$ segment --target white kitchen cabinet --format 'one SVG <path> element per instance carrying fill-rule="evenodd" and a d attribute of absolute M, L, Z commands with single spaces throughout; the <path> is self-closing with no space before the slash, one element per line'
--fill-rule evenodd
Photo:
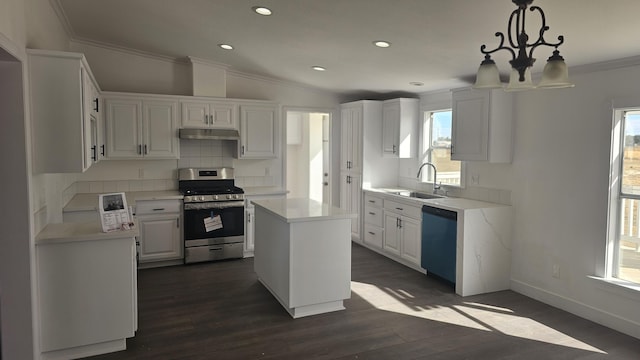
<path fill-rule="evenodd" d="M 245 103 L 240 105 L 240 141 L 238 145 L 239 158 L 244 159 L 262 159 L 275 158 L 278 156 L 279 120 L 279 105 L 272 103 Z"/>
<path fill-rule="evenodd" d="M 126 338 L 133 337 L 137 328 L 137 274 L 135 266 L 135 238 L 137 230 L 118 231 L 102 233 L 99 220 L 88 223 L 65 223 L 49 224 L 36 238 L 36 265 L 38 293 L 37 299 L 39 315 L 39 335 L 42 358 L 51 359 L 73 359 L 126 349 Z"/>
<path fill-rule="evenodd" d="M 178 104 L 177 100 L 157 99 L 148 97 L 122 96 L 109 97 L 105 98 L 106 110 L 106 127 L 107 155 L 108 159 L 174 159 L 179 158 L 179 144 L 177 134 L 177 114 Z"/>
<path fill-rule="evenodd" d="M 97 106 L 94 111 L 94 105 L 99 103 L 99 88 L 84 56 L 78 53 L 28 49 L 29 82 L 31 115 L 33 123 L 33 165 L 35 173 L 81 173 L 98 161 L 99 144 L 98 136 L 99 130 Z"/>
<path fill-rule="evenodd" d="M 500 90 L 478 90 L 464 89 L 454 91 L 452 97 L 453 108 L 452 113 L 452 143 L 451 156 L 452 160 L 475 161 L 486 161 L 494 163 L 510 163 L 512 159 L 512 135 L 513 102 L 511 94 Z"/>
<path fill-rule="evenodd" d="M 417 155 L 418 137 L 419 105 L 419 99 L 401 98 L 397 99 L 387 100 L 383 102 L 382 137 L 382 148 L 383 156 L 402 158 L 413 158 Z"/>
<path fill-rule="evenodd" d="M 282 199 L 286 197 L 285 191 L 280 193 L 268 194 L 251 194 L 249 195 L 245 194 L 245 234 L 244 257 L 254 257 L 255 241 L 255 207 L 252 202 L 257 200 Z"/>
<path fill-rule="evenodd" d="M 391 200 L 384 199 L 385 221 L 385 225 L 384 250 L 393 255 L 398 256 L 416 266 L 420 266 L 421 252 L 421 207 L 409 205 Z"/>
<path fill-rule="evenodd" d="M 180 213 L 181 203 L 179 200 L 140 200 L 136 202 L 136 216 L 138 221 L 140 232 L 138 240 L 139 246 L 139 252 L 138 256 L 141 267 L 145 267 L 145 263 L 175 260 L 182 261 L 184 247 L 182 237 Z"/>
<path fill-rule="evenodd" d="M 341 208 L 348 212 L 357 214 L 357 218 L 351 219 L 351 232 L 352 238 L 358 240 L 360 239 L 361 215 L 362 185 L 362 179 L 360 175 L 348 172 L 341 172 L 341 182 L 340 205 Z"/>
<path fill-rule="evenodd" d="M 341 109 L 341 170 L 357 172 L 361 171 L 362 146 L 363 138 L 362 132 L 363 112 L 362 106 L 348 106 Z"/>
<path fill-rule="evenodd" d="M 364 229 L 363 240 L 364 244 L 371 246 L 378 249 L 383 249 L 384 227 L 384 214 L 382 206 L 383 200 L 381 197 L 375 196 L 368 193 L 364 193 L 364 208 L 363 215 Z"/>
<path fill-rule="evenodd" d="M 182 128 L 215 128 L 238 129 L 238 125 L 237 104 L 232 102 L 223 100 L 215 101 L 204 99 L 199 100 L 183 100 L 180 102 L 182 114 L 181 119 Z"/>

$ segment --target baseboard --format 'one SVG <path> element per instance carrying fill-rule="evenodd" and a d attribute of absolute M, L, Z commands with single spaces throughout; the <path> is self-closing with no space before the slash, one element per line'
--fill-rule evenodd
<path fill-rule="evenodd" d="M 511 279 L 511 290 L 544 303 L 607 327 L 636 338 L 640 338 L 640 323 L 635 322 L 621 317 L 617 315 L 604 311 L 583 303 L 531 285 L 517 280 Z"/>

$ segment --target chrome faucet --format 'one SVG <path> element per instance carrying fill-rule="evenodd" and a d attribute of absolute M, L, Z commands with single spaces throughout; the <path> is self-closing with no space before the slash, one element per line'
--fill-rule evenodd
<path fill-rule="evenodd" d="M 435 165 L 429 162 L 424 162 L 419 168 L 418 172 L 416 177 L 419 178 L 423 167 L 426 165 L 428 165 L 432 167 L 434 172 L 433 187 L 433 193 L 435 194 L 441 187 L 437 182 L 437 170 Z"/>

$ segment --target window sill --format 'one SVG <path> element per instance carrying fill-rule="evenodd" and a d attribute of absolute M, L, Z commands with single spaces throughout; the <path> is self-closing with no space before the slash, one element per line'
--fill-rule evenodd
<path fill-rule="evenodd" d="M 587 277 L 597 283 L 598 287 L 605 291 L 618 295 L 622 296 L 634 301 L 640 301 L 640 284 L 634 283 L 628 281 L 612 278 L 606 278 L 595 276 L 589 276 Z"/>

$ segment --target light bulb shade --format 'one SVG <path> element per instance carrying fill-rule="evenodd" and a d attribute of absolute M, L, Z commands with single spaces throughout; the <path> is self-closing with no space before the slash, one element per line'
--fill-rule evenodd
<path fill-rule="evenodd" d="M 520 82 L 519 78 L 519 74 L 517 70 L 513 68 L 510 75 L 510 80 L 508 85 L 505 89 L 505 91 L 520 91 L 534 89 L 535 87 L 532 82 L 531 67 L 527 67 L 525 71 L 524 76 L 525 80 Z"/>
<path fill-rule="evenodd" d="M 542 78 L 538 86 L 540 88 L 564 88 L 576 86 L 569 81 L 568 72 L 568 68 L 566 64 L 562 58 L 558 59 L 554 59 L 550 58 L 546 64 L 543 71 Z"/>
<path fill-rule="evenodd" d="M 488 88 L 500 88 L 503 86 L 500 80 L 499 72 L 497 67 L 493 61 L 487 61 L 483 61 L 478 70 L 476 77 L 476 81 L 473 87 L 477 89 Z"/>

